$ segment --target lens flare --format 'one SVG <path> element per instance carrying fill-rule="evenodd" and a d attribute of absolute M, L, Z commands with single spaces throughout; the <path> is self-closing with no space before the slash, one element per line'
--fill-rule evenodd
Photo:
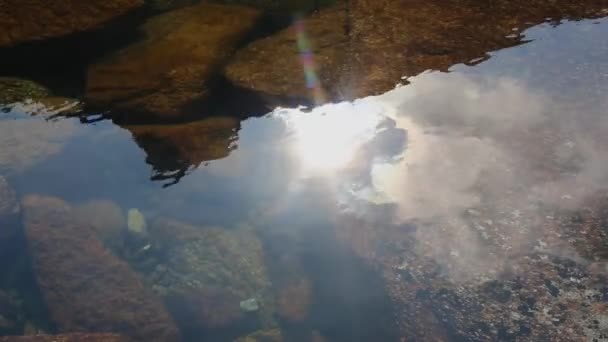
<path fill-rule="evenodd" d="M 310 41 L 307 36 L 303 19 L 298 16 L 295 21 L 294 26 L 297 41 L 297 45 L 301 62 L 303 67 L 305 80 L 307 88 L 311 90 L 313 100 L 316 105 L 326 102 L 326 98 L 318 76 L 318 71 Z"/>

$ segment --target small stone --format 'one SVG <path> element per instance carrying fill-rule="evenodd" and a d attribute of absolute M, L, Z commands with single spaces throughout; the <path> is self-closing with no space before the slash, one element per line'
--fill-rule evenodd
<path fill-rule="evenodd" d="M 139 236 L 146 236 L 147 232 L 145 219 L 142 213 L 136 208 L 133 208 L 128 210 L 128 217 L 127 221 L 128 231 L 133 234 Z"/>
<path fill-rule="evenodd" d="M 245 312 L 255 312 L 259 310 L 259 305 L 256 299 L 255 298 L 251 298 L 240 302 L 240 308 Z"/>
<path fill-rule="evenodd" d="M 117 204 L 109 200 L 92 200 L 74 207 L 74 216 L 76 221 L 80 224 L 89 226 L 94 229 L 100 239 L 107 243 L 113 243 L 119 241 L 121 235 L 124 231 L 125 227 L 124 212 Z"/>

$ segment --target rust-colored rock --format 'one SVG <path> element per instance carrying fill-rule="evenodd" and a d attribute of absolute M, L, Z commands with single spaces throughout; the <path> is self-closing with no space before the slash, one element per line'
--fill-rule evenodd
<path fill-rule="evenodd" d="M 306 278 L 302 278 L 298 279 L 294 279 L 280 288 L 278 293 L 277 308 L 277 312 L 282 318 L 292 322 L 300 322 L 305 320 L 308 316 L 313 295 L 311 282 Z"/>
<path fill-rule="evenodd" d="M 51 335 L 18 336 L 12 336 L 0 337 L 0 342 L 85 342 L 128 342 L 133 341 L 129 338 L 121 335 L 106 333 L 71 333 L 73 334 Z"/>
<path fill-rule="evenodd" d="M 75 222 L 82 225 L 87 225 L 94 229 L 99 239 L 108 245 L 112 245 L 120 240 L 123 232 L 126 228 L 126 214 L 117 204 L 110 200 L 93 200 L 80 204 L 73 209 Z"/>
<path fill-rule="evenodd" d="M 73 332 L 77 331 L 121 333 L 143 341 L 175 341 L 178 337 L 177 329 L 159 300 L 144 286 L 142 282 L 126 263 L 118 259 L 105 248 L 90 226 L 76 224 L 70 206 L 59 199 L 34 195 L 30 195 L 23 200 L 24 222 L 25 231 L 36 280 L 45 300 L 52 319 L 60 332 Z"/>
<path fill-rule="evenodd" d="M 201 4 L 158 15 L 148 20 L 140 29 L 145 36 L 144 40 L 129 47 L 90 67 L 87 79 L 86 97 L 90 104 L 117 109 L 127 122 L 147 122 L 160 119 L 169 120 L 177 120 L 199 114 L 200 108 L 196 106 L 208 93 L 211 81 L 217 68 L 223 64 L 243 37 L 252 29 L 258 17 L 258 11 L 246 7 Z"/>
<path fill-rule="evenodd" d="M 239 338 L 234 342 L 281 342 L 285 341 L 282 332 L 278 329 L 272 329 L 270 330 L 263 330 L 257 331 L 251 334 L 244 337 Z"/>
<path fill-rule="evenodd" d="M 234 59 L 227 67 L 225 75 L 233 82 L 241 87 L 255 90 L 266 95 L 295 98 L 308 98 L 312 96 L 312 90 L 308 88 L 304 78 L 304 70 L 299 58 L 297 39 L 298 31 L 294 25 L 270 37 L 254 42 L 237 53 Z M 317 68 L 316 72 L 322 86 L 327 91 L 333 86 L 338 84 L 342 73 L 341 68 L 347 55 L 348 41 L 347 8 L 341 5 L 323 10 L 307 19 L 302 23 L 306 33 L 312 41 Z"/>
<path fill-rule="evenodd" d="M 0 47 L 15 45 L 24 42 L 62 36 L 95 28 L 114 18 L 124 14 L 144 4 L 142 0 L 91 0 L 87 1 L 75 0 L 50 1 L 42 0 L 0 0 Z"/>
<path fill-rule="evenodd" d="M 270 96 L 305 99 L 309 102 L 323 102 L 328 100 L 349 99 L 382 93 L 393 88 L 407 77 L 416 75 L 428 69 L 446 71 L 452 66 L 459 63 L 474 64 L 489 58 L 490 52 L 524 43 L 523 29 L 550 20 L 557 21 L 564 18 L 596 17 L 604 13 L 606 4 L 601 0 L 574 2 L 565 0 L 551 1 L 490 1 L 455 0 L 441 1 L 415 0 L 400 1 L 384 0 L 354 0 L 337 7 L 325 9 L 305 20 L 270 37 L 254 42 L 240 51 L 226 69 L 225 74 L 234 84 Z M 319 96 L 319 91 L 312 91 L 306 83 L 302 62 L 299 56 L 303 51 L 298 51 L 298 32 L 308 36 L 316 66 L 317 86 L 326 96 Z"/>

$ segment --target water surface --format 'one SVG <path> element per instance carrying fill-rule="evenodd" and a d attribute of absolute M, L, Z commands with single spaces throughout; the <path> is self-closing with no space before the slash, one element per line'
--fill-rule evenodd
<path fill-rule="evenodd" d="M 329 341 L 389 341 L 404 336 L 412 340 L 558 340 L 581 339 L 599 341 L 608 336 L 605 294 L 608 250 L 605 218 L 598 213 L 605 209 L 608 178 L 608 101 L 608 19 L 599 19 L 540 24 L 524 31 L 525 44 L 490 52 L 487 60 L 472 66 L 457 63 L 446 72 L 428 70 L 383 95 L 313 107 L 277 108 L 265 115 L 239 120 L 208 118 L 196 123 L 164 127 L 118 126 L 107 120 L 83 125 L 78 119 L 32 116 L 16 105 L 0 120 L 0 170 L 20 195 L 39 194 L 61 198 L 75 207 L 101 200 L 114 202 L 125 212 L 136 207 L 148 222 L 165 217 L 205 230 L 211 227 L 232 232 L 248 231 L 261 241 L 271 294 L 259 300 L 263 306 L 275 300 L 305 308 L 292 319 L 272 314 L 274 323 L 244 321 L 227 329 L 198 326 L 183 303 L 175 308 L 185 339 L 229 340 L 276 323 L 290 340 L 309 340 L 313 335 Z M 113 240 L 107 244 L 147 279 L 162 265 L 170 265 L 171 248 L 155 242 L 152 236 L 150 256 L 134 258 L 131 254 L 140 244 Z M 295 283 L 302 285 L 285 298 L 281 291 Z M 578 225 L 570 218 L 582 216 Z"/>

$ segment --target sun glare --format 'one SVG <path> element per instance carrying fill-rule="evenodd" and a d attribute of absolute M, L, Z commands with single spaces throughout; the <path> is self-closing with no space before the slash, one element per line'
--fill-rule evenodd
<path fill-rule="evenodd" d="M 370 101 L 358 101 L 353 103 L 347 102 L 336 104 L 331 104 L 318 107 L 309 112 L 305 112 L 300 109 L 281 109 L 279 114 L 286 122 L 290 135 L 290 148 L 300 162 L 303 172 L 308 174 L 331 173 L 346 167 L 351 162 L 362 145 L 369 141 L 377 133 L 378 125 L 382 118 L 382 111 L 379 105 Z"/>

